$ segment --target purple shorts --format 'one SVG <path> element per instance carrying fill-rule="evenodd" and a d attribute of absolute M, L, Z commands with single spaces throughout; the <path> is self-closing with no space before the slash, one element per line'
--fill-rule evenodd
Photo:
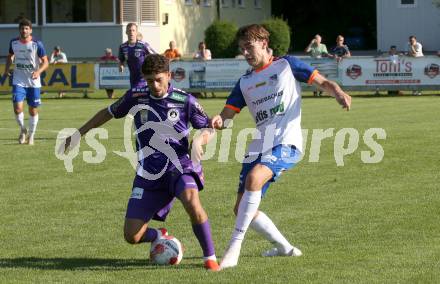
<path fill-rule="evenodd" d="M 179 198 L 180 194 L 185 190 L 195 188 L 202 191 L 203 186 L 201 183 L 199 175 L 195 173 L 184 173 L 175 178 L 172 177 L 163 181 L 159 187 L 153 190 L 148 187 L 142 186 L 140 182 L 135 180 L 130 198 L 127 207 L 126 218 L 140 219 L 146 222 L 152 219 L 159 221 L 165 221 L 166 217 L 171 209 L 176 197 Z"/>

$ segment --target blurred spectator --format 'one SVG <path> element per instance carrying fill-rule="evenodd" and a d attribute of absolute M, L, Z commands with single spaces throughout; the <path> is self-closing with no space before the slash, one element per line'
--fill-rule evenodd
<path fill-rule="evenodd" d="M 67 57 L 65 53 L 61 51 L 61 47 L 59 46 L 55 46 L 53 51 L 50 56 L 50 64 L 68 63 Z M 58 94 L 59 99 L 60 98 L 64 97 L 65 93 L 62 91 L 61 90 Z"/>
<path fill-rule="evenodd" d="M 176 42 L 174 41 L 170 41 L 169 46 L 170 48 L 165 51 L 163 55 L 171 61 L 176 60 L 180 60 L 181 56 L 181 54 L 176 47 Z"/>
<path fill-rule="evenodd" d="M 411 57 L 422 57 L 424 56 L 422 50 L 423 49 L 422 44 L 418 43 L 416 37 L 412 35 L 412 36 L 409 37 L 409 41 L 407 45 L 407 55 Z"/>
<path fill-rule="evenodd" d="M 388 55 L 392 64 L 396 65 L 399 64 L 399 56 L 397 48 L 395 45 L 391 45 L 389 50 L 388 53 Z M 401 91 L 397 90 L 388 90 L 388 95 L 401 95 L 402 93 Z"/>
<path fill-rule="evenodd" d="M 440 51 L 438 51 L 437 54 L 440 58 Z"/>
<path fill-rule="evenodd" d="M 305 52 L 309 53 L 312 58 L 318 58 L 325 57 L 329 54 L 328 53 L 326 45 L 321 43 L 322 37 L 318 34 L 314 36 L 314 37 L 307 47 L 306 46 Z"/>
<path fill-rule="evenodd" d="M 351 57 L 351 54 L 347 45 L 344 44 L 344 38 L 342 35 L 338 35 L 336 39 L 336 45 L 332 50 L 331 54 L 328 55 L 329 57 L 334 58 L 339 62 L 340 61 L 344 58 Z"/>
<path fill-rule="evenodd" d="M 112 49 L 110 48 L 106 48 L 103 56 L 99 58 L 100 61 L 106 63 L 119 62 L 118 58 L 112 54 Z"/>
<path fill-rule="evenodd" d="M 68 62 L 67 57 L 65 53 L 61 51 L 61 47 L 59 46 L 55 46 L 53 51 L 50 57 L 50 64 L 66 63 Z"/>
<path fill-rule="evenodd" d="M 138 31 L 137 34 L 136 38 L 138 41 L 142 41 L 143 39 L 143 34 L 142 33 Z"/>
<path fill-rule="evenodd" d="M 203 41 L 199 43 L 199 47 L 198 51 L 194 54 L 193 58 L 195 59 L 206 60 L 210 60 L 212 59 L 211 52 L 210 50 L 206 48 L 206 44 Z"/>
<path fill-rule="evenodd" d="M 393 64 L 397 64 L 398 63 L 399 55 L 397 49 L 398 48 L 394 45 L 390 46 L 390 48 L 388 52 L 389 58 L 390 56 L 390 60 Z"/>
<path fill-rule="evenodd" d="M 117 57 L 112 54 L 112 50 L 111 48 L 107 48 L 106 47 L 104 56 L 100 57 L 99 60 L 100 62 L 105 63 L 118 63 L 119 61 Z M 114 98 L 113 92 L 114 94 L 114 89 L 105 89 L 108 97 L 109 98 L 111 99 Z"/>

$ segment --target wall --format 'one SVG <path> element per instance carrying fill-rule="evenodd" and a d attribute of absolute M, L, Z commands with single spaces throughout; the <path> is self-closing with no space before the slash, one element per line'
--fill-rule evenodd
<path fill-rule="evenodd" d="M 405 50 L 409 35 L 415 35 L 418 40 L 422 44 L 424 49 L 429 51 L 440 50 L 440 9 L 435 7 L 430 0 L 416 0 L 416 7 L 412 8 L 404 8 L 400 7 L 400 0 L 377 0 L 377 15 L 378 49 L 383 50 L 388 50 L 391 45 L 396 45 L 401 50 Z"/>

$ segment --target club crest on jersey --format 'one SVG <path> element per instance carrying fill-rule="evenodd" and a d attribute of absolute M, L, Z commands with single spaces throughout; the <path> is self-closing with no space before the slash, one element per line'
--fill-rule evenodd
<path fill-rule="evenodd" d="M 278 76 L 279 75 L 275 74 L 269 77 L 269 85 L 271 86 L 276 85 L 276 84 L 278 81 Z"/>
<path fill-rule="evenodd" d="M 174 122 L 180 119 L 179 114 L 179 110 L 172 108 L 174 109 L 170 109 L 167 114 L 168 120 L 172 121 L 173 122 Z"/>
<path fill-rule="evenodd" d="M 136 50 L 134 54 L 136 58 L 137 57 L 140 57 L 141 56 L 141 52 L 138 50 Z"/>

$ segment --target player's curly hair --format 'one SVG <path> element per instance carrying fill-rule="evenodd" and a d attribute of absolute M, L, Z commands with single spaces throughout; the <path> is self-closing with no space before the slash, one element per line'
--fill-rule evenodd
<path fill-rule="evenodd" d="M 32 28 L 32 22 L 29 20 L 25 18 L 22 18 L 19 22 L 19 30 L 22 27 L 26 26 Z"/>
<path fill-rule="evenodd" d="M 169 61 L 165 56 L 157 54 L 150 54 L 145 57 L 145 58 L 144 62 L 142 66 L 142 73 L 146 75 L 153 74 L 157 74 L 167 72 L 169 72 Z"/>
<path fill-rule="evenodd" d="M 256 24 L 252 24 L 250 25 L 244 26 L 240 28 L 237 32 L 236 37 L 237 41 L 242 40 L 249 41 L 266 40 L 268 43 L 270 34 L 263 26 Z"/>

